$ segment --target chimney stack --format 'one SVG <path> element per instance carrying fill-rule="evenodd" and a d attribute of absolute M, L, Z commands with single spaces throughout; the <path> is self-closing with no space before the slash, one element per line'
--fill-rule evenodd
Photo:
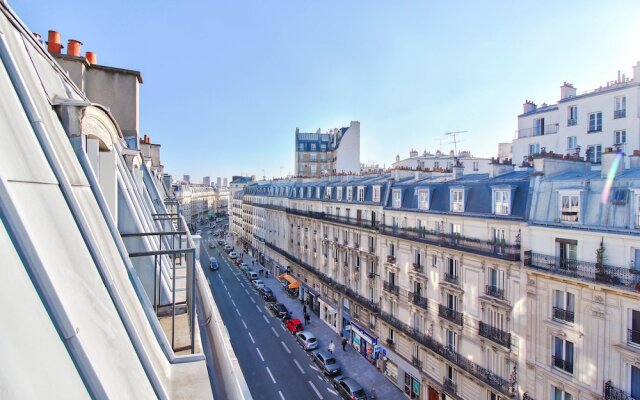
<path fill-rule="evenodd" d="M 639 60 L 633 68 L 633 78 L 634 82 L 640 82 L 640 62 Z"/>
<path fill-rule="evenodd" d="M 97 64 L 97 54 L 94 52 L 87 51 L 85 55 L 85 57 L 88 63 L 92 65 Z"/>
<path fill-rule="evenodd" d="M 464 173 L 464 167 L 461 165 L 455 165 L 452 167 L 453 173 L 453 177 L 454 179 L 458 179 L 462 177 Z"/>
<path fill-rule="evenodd" d="M 640 150 L 634 150 L 632 155 L 630 157 L 629 155 L 630 164 L 630 168 L 633 169 L 640 169 Z"/>
<path fill-rule="evenodd" d="M 601 177 L 606 178 L 612 168 L 615 168 L 614 176 L 617 176 L 624 171 L 624 159 L 623 161 L 624 154 L 619 150 L 614 150 L 610 147 L 607 147 L 601 156 Z M 617 157 L 620 157 L 620 160 L 616 163 L 614 162 Z"/>
<path fill-rule="evenodd" d="M 524 104 L 523 105 L 523 113 L 526 114 L 535 111 L 537 107 L 536 104 L 529 100 L 526 100 Z"/>
<path fill-rule="evenodd" d="M 571 97 L 575 97 L 577 92 L 573 85 L 570 83 L 564 82 L 560 89 L 561 89 L 561 95 L 560 99 L 562 100 Z"/>
<path fill-rule="evenodd" d="M 72 56 L 80 57 L 81 55 L 81 47 L 82 43 L 80 41 L 73 39 L 69 39 L 68 42 L 67 55 Z"/>
<path fill-rule="evenodd" d="M 60 53 L 63 47 L 60 43 L 60 33 L 56 31 L 50 30 L 48 32 L 48 42 L 47 40 L 48 51 L 51 53 Z"/>

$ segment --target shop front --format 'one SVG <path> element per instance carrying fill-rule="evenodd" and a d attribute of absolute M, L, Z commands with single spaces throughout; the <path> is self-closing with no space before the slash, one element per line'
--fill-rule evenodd
<path fill-rule="evenodd" d="M 283 286 L 288 295 L 292 297 L 297 298 L 299 294 L 300 282 L 296 279 L 287 273 L 283 273 L 278 276 L 278 278 Z"/>
<path fill-rule="evenodd" d="M 367 332 L 352 321 L 350 325 L 351 329 L 351 346 L 370 362 L 375 363 L 379 356 L 380 347 L 377 345 L 378 339 L 371 336 Z"/>
<path fill-rule="evenodd" d="M 320 313 L 320 309 L 319 294 L 315 288 L 312 288 L 307 285 L 303 283 L 302 287 L 301 285 L 302 292 L 301 294 L 303 302 L 307 305 L 307 310 L 312 312 L 319 317 Z"/>
<path fill-rule="evenodd" d="M 417 400 L 424 399 L 424 395 L 422 393 L 422 380 L 420 371 L 397 354 L 389 349 L 382 349 L 382 356 L 385 375 L 397 386 L 401 389 L 408 398 Z"/>
<path fill-rule="evenodd" d="M 337 321 L 338 317 L 338 313 L 335 307 L 326 300 L 319 296 L 320 314 L 320 319 L 328 325 L 338 334 Z"/>

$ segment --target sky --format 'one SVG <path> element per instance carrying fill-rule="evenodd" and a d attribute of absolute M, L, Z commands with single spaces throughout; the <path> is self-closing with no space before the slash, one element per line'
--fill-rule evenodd
<path fill-rule="evenodd" d="M 361 122 L 361 161 L 389 166 L 398 154 L 405 159 L 412 148 L 429 151 L 454 149 L 447 131 L 469 131 L 459 136 L 458 150 L 470 150 L 475 156 L 497 156 L 498 143 L 512 141 L 523 102 L 528 99 L 540 104 L 557 102 L 563 81 L 572 82 L 579 92 L 594 89 L 617 77 L 617 71 L 631 75 L 631 68 L 640 58 L 640 1 L 426 1 L 329 0 L 321 1 L 210 0 L 154 1 L 7 0 L 9 4 L 31 30 L 45 36 L 49 29 L 60 31 L 64 46 L 69 38 L 83 41 L 83 51 L 96 51 L 99 64 L 141 71 L 144 81 L 140 88 L 140 132 L 163 146 L 161 156 L 166 171 L 177 177 L 190 173 L 193 182 L 204 176 L 254 175 L 269 178 L 294 172 L 294 135 L 296 127 L 311 132 L 346 126 L 354 119 Z"/>

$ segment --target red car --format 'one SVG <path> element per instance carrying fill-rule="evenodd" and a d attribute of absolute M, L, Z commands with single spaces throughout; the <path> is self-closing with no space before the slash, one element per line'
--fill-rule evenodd
<path fill-rule="evenodd" d="M 292 334 L 296 334 L 296 333 L 304 330 L 303 324 L 302 324 L 301 320 L 297 319 L 290 319 L 285 322 L 286 327 Z"/>

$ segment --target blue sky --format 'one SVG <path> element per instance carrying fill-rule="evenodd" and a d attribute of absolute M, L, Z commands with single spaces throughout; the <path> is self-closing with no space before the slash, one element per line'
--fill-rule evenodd
<path fill-rule="evenodd" d="M 162 159 L 167 171 L 177 176 L 190 173 L 193 178 L 249 174 L 273 176 L 293 171 L 294 128 L 310 131 L 347 126 L 352 119 L 361 121 L 361 160 L 389 165 L 398 153 L 405 158 L 412 147 L 421 150 L 452 149 L 445 131 L 467 130 L 458 149 L 467 149 L 479 156 L 494 156 L 499 142 L 512 140 L 524 99 L 550 103 L 558 100 L 561 82 L 573 82 L 579 91 L 593 89 L 615 78 L 619 69 L 628 74 L 640 55 L 640 1 L 550 1 L 319 1 L 149 1 L 9 0 L 10 5 L 31 30 L 45 36 L 48 29 L 60 30 L 64 44 L 70 37 L 84 42 L 83 51 L 96 51 L 99 64 L 139 70 L 145 79 L 140 91 L 140 129 L 162 145 Z"/>

